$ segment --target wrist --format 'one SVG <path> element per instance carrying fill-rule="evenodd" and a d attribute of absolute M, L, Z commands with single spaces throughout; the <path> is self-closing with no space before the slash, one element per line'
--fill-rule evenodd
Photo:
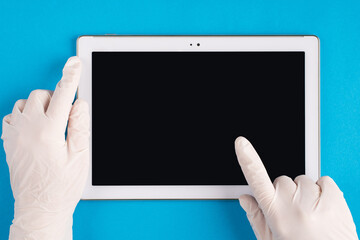
<path fill-rule="evenodd" d="M 72 240 L 72 235 L 73 211 L 61 210 L 63 211 L 54 211 L 50 212 L 43 209 L 38 209 L 34 208 L 30 209 L 19 209 L 15 208 L 14 219 L 10 228 L 9 240 L 49 240 L 47 239 L 56 240 Z"/>

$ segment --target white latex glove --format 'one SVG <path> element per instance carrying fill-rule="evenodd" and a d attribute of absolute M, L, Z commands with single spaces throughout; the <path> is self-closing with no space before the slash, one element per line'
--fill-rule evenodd
<path fill-rule="evenodd" d="M 248 218 L 257 238 L 261 240 L 321 240 L 325 239 L 348 240 L 353 240 L 358 239 L 355 226 L 349 209 L 341 191 L 333 180 L 329 177 L 322 177 L 316 183 L 308 177 L 304 175 L 298 176 L 293 182 L 291 178 L 284 176 L 279 177 L 272 183 L 260 158 L 249 141 L 242 137 L 238 137 L 235 142 L 235 146 L 237 157 L 245 177 L 253 193 L 254 197 L 247 195 L 241 196 L 239 200 L 242 207 L 246 212 Z"/>
<path fill-rule="evenodd" d="M 56 87 L 55 92 L 44 90 L 36 90 L 32 92 L 27 100 L 18 100 L 15 104 L 12 113 L 3 118 L 3 132 L 2 137 L 6 154 L 6 160 L 9 167 L 11 186 L 15 200 L 14 213 L 14 218 L 11 226 L 9 239 L 14 240 L 72 240 L 72 218 L 74 210 L 81 196 L 86 180 L 88 172 L 89 150 L 89 115 L 87 102 L 78 99 L 72 106 L 81 73 L 81 63 L 78 57 L 71 57 L 67 62 L 63 70 L 63 77 Z M 67 136 L 65 140 L 65 129 L 67 128 Z"/>

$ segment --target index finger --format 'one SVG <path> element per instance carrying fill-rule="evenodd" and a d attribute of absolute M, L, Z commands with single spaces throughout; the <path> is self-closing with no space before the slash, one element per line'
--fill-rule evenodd
<path fill-rule="evenodd" d="M 48 107 L 46 113 L 47 116 L 56 119 L 62 120 L 66 125 L 72 105 L 79 82 L 80 78 L 81 70 L 81 63 L 78 57 L 74 56 L 69 58 L 65 65 L 63 69 L 63 75 L 61 79 L 58 83 L 51 99 Z"/>
<path fill-rule="evenodd" d="M 259 156 L 256 151 L 251 144 L 246 138 L 242 137 L 238 137 L 235 141 L 235 149 L 237 157 L 243 173 L 253 193 L 255 198 L 259 204 L 261 208 L 266 210 L 270 205 L 275 193 L 275 189 Z"/>

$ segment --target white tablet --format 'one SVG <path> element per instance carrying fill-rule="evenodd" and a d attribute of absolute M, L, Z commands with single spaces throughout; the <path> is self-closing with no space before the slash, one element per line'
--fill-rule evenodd
<path fill-rule="evenodd" d="M 303 173 L 315 180 L 319 178 L 319 39 L 314 36 L 80 36 L 77 41 L 77 53 L 84 64 L 77 97 L 84 99 L 90 104 L 91 121 L 90 173 L 82 199 L 236 199 L 242 194 L 250 192 L 237 161 L 234 149 L 234 140 L 239 136 L 244 136 L 250 140 L 258 152 L 272 180 L 281 175 L 287 175 L 293 178 Z"/>

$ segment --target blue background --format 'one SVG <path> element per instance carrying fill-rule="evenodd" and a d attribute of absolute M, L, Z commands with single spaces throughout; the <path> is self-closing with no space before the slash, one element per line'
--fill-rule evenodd
<path fill-rule="evenodd" d="M 358 185 L 360 178 L 360 37 L 360 1 L 356 0 L 297 1 L 281 0 L 274 1 L 258 0 L 245 1 L 225 0 L 220 1 L 210 0 L 195 1 L 191 0 L 110 0 L 98 1 L 94 0 L 80 1 L 0 1 L 0 114 L 3 116 L 11 112 L 13 105 L 17 99 L 26 98 L 32 89 L 53 89 L 60 78 L 63 65 L 68 57 L 76 54 L 76 38 L 80 35 L 102 34 L 106 33 L 152 35 L 157 34 L 176 35 L 180 34 L 249 35 L 280 34 L 302 34 L 317 35 L 321 42 L 321 133 L 322 175 L 329 175 L 334 178 L 344 193 L 356 224 L 360 229 L 360 189 Z M 198 201 L 80 201 L 74 216 L 74 239 L 237 239 L 255 239 L 254 235 L 243 211 L 236 200 Z M 0 150 L 0 239 L 7 238 L 13 214 L 13 200 L 4 152 Z"/>

